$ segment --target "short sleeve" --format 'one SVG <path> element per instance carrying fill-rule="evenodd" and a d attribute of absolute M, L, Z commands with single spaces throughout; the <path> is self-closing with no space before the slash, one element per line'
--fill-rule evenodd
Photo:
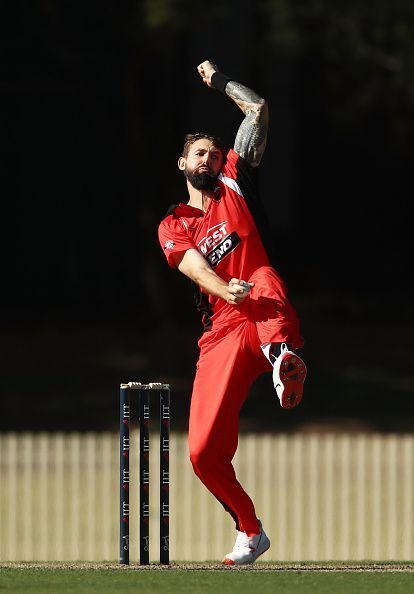
<path fill-rule="evenodd" d="M 170 267 L 175 268 L 173 257 L 174 254 L 181 253 L 196 247 L 184 228 L 179 218 L 169 215 L 160 223 L 158 230 L 158 235 L 161 247 L 167 259 L 167 261 Z"/>
<path fill-rule="evenodd" d="M 233 180 L 237 185 L 237 187 L 234 186 L 237 192 L 242 194 L 246 198 L 255 199 L 257 192 L 257 167 L 253 168 L 247 161 L 232 149 L 231 148 L 227 154 L 226 159 L 221 172 L 222 180 L 229 185 L 230 185 L 227 180 Z"/>

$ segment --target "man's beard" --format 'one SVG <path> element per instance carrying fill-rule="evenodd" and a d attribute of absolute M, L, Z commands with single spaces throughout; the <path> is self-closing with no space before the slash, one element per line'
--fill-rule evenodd
<path fill-rule="evenodd" d="M 209 173 L 203 172 L 198 173 L 194 171 L 192 172 L 185 170 L 184 174 L 186 178 L 190 183 L 194 189 L 201 190 L 207 190 L 214 191 L 216 185 L 216 181 L 218 176 L 213 176 Z"/>

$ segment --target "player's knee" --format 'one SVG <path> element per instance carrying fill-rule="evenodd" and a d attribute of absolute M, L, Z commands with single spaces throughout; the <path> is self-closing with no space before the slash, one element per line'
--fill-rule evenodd
<path fill-rule="evenodd" d="M 190 448 L 190 460 L 195 471 L 202 471 L 208 469 L 212 464 L 215 455 L 211 452 L 209 447 L 205 444 L 198 444 Z"/>

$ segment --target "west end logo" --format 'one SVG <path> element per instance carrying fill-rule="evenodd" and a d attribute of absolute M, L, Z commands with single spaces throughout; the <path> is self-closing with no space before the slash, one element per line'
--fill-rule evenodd
<path fill-rule="evenodd" d="M 227 222 L 222 222 L 212 227 L 207 231 L 207 235 L 201 239 L 198 243 L 199 249 L 203 255 L 206 255 L 208 251 L 220 242 L 227 234 L 226 226 Z"/>
<path fill-rule="evenodd" d="M 220 243 L 216 246 L 210 252 L 206 257 L 209 262 L 211 267 L 213 268 L 218 265 L 221 260 L 235 249 L 240 242 L 240 238 L 236 232 L 234 232 L 229 235 Z"/>

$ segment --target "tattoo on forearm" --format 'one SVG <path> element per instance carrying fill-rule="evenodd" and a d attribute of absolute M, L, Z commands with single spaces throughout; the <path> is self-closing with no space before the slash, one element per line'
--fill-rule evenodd
<path fill-rule="evenodd" d="M 253 166 L 259 165 L 266 146 L 266 142 L 268 127 L 268 109 L 265 101 L 254 91 L 235 81 L 231 81 L 227 84 L 225 92 L 236 104 L 244 113 L 245 117 L 238 130 L 235 141 L 234 149 Z"/>

